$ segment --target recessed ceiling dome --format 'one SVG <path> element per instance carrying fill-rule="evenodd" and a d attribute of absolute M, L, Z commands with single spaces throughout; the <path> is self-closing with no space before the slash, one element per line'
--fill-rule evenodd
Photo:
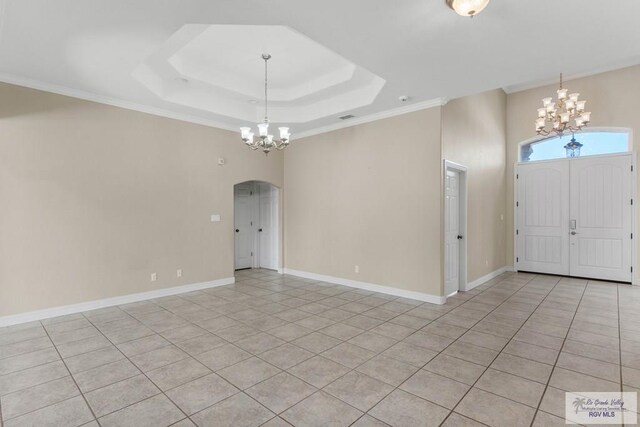
<path fill-rule="evenodd" d="M 133 72 L 135 78 L 162 99 L 178 104 L 243 120 L 254 121 L 262 115 L 260 103 L 251 103 L 264 97 L 263 65 L 260 56 L 262 52 L 269 52 L 278 61 L 273 61 L 269 86 L 270 115 L 273 122 L 305 122 L 332 115 L 347 110 L 371 104 L 385 84 L 384 80 L 287 26 L 253 25 L 211 25 L 187 24 L 176 32 L 154 53 L 142 62 Z"/>

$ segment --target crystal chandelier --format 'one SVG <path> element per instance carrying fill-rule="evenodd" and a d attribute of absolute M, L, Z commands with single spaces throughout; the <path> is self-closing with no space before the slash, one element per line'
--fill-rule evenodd
<path fill-rule="evenodd" d="M 560 87 L 557 91 L 557 100 L 555 103 L 551 97 L 542 99 L 543 107 L 538 109 L 538 117 L 536 121 L 536 131 L 538 135 L 547 136 L 551 134 L 562 135 L 565 131 L 576 132 L 587 126 L 590 121 L 590 112 L 585 112 L 585 105 L 586 101 L 582 100 L 578 101 L 579 93 L 574 93 L 568 94 L 568 90 L 563 88 L 562 83 L 562 72 L 560 75 Z M 575 126 L 570 124 L 571 120 L 575 120 Z M 551 127 L 547 131 L 547 123 Z"/>
<path fill-rule="evenodd" d="M 250 127 L 241 127 L 241 138 L 247 146 L 254 150 L 261 149 L 265 154 L 269 153 L 271 149 L 281 150 L 287 147 L 290 142 L 290 135 L 288 127 L 279 127 L 280 140 L 276 139 L 268 132 L 269 122 L 267 111 L 268 101 L 267 90 L 268 84 L 267 63 L 272 55 L 264 53 L 262 57 L 265 67 L 265 95 L 264 99 L 265 105 L 265 114 L 263 122 L 257 124 L 258 130 L 258 138 L 254 140 L 254 134 Z"/>

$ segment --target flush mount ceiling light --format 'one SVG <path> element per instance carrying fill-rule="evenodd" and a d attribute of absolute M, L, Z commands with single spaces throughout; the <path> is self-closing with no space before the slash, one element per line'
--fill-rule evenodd
<path fill-rule="evenodd" d="M 563 88 L 562 73 L 560 75 L 560 85 L 557 91 L 557 100 L 555 103 L 551 97 L 542 99 L 543 107 L 538 109 L 538 117 L 536 121 L 536 131 L 538 135 L 547 136 L 551 134 L 562 135 L 565 131 L 576 132 L 587 126 L 590 121 L 590 112 L 585 111 L 585 100 L 578 100 L 580 93 L 574 93 L 568 94 L 568 90 Z M 575 120 L 575 127 L 570 124 L 571 120 Z M 548 123 L 551 129 L 546 129 Z"/>
<path fill-rule="evenodd" d="M 282 150 L 288 146 L 290 142 L 290 135 L 288 127 L 279 127 L 280 139 L 278 140 L 268 132 L 269 122 L 267 111 L 268 103 L 268 83 L 267 64 L 272 55 L 266 53 L 261 55 L 264 61 L 265 71 L 265 94 L 264 98 L 265 106 L 265 115 L 262 123 L 257 124 L 259 134 L 257 139 L 254 142 L 254 134 L 250 127 L 241 127 L 241 138 L 248 147 L 254 150 L 261 149 L 265 154 L 269 153 L 271 149 Z"/>
<path fill-rule="evenodd" d="M 472 17 L 476 15 L 486 8 L 490 0 L 446 0 L 447 5 L 457 13 L 462 16 L 468 17 Z"/>

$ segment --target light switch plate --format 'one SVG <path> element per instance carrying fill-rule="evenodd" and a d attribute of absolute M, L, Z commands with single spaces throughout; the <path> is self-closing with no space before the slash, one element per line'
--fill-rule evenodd
<path fill-rule="evenodd" d="M 211 222 L 219 222 L 221 221 L 221 217 L 220 214 L 214 214 L 212 215 L 211 216 Z"/>

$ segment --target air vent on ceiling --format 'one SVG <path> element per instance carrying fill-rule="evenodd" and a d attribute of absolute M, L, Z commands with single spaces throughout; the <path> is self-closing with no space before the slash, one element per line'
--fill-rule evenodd
<path fill-rule="evenodd" d="M 354 115 L 349 114 L 347 115 L 346 115 L 339 117 L 339 119 L 344 120 L 346 120 L 351 119 L 355 117 Z"/>

